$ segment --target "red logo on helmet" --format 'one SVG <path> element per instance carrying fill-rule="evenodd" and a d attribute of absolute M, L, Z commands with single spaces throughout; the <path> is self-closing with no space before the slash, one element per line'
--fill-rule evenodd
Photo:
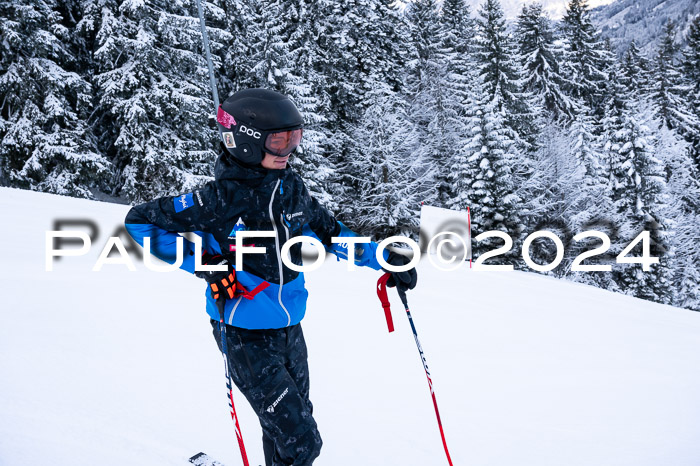
<path fill-rule="evenodd" d="M 238 125 L 234 117 L 225 111 L 223 109 L 220 105 L 217 114 L 217 122 L 229 130 L 232 126 Z"/>

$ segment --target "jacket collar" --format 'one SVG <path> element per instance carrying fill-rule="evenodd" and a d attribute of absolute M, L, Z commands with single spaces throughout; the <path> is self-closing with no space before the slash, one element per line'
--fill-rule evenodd
<path fill-rule="evenodd" d="M 217 160 L 215 166 L 215 178 L 217 181 L 224 180 L 229 180 L 241 182 L 252 187 L 258 186 L 262 184 L 266 181 L 276 180 L 283 177 L 290 171 L 289 167 L 282 170 L 268 170 L 259 165 L 253 165 L 245 164 L 229 154 L 222 146 Z"/>

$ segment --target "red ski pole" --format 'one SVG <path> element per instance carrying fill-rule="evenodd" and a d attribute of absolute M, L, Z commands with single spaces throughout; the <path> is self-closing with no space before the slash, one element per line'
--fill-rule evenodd
<path fill-rule="evenodd" d="M 398 292 L 406 311 L 413 334 L 427 378 L 442 440 L 443 445 L 449 465 L 453 466 L 448 449 L 441 420 L 430 374 L 427 364 L 408 305 L 406 295 L 406 290 L 398 286 L 397 287 Z M 390 276 L 390 273 L 387 273 L 379 279 L 377 286 L 377 292 L 383 306 L 389 329 L 389 333 L 393 331 L 393 323 L 391 319 L 391 313 L 386 288 L 386 282 Z"/>
<path fill-rule="evenodd" d="M 222 352 L 225 364 L 225 372 L 227 380 L 227 395 L 231 412 L 231 416 L 235 427 L 235 432 L 239 446 L 244 466 L 249 466 L 249 462 L 244 444 L 242 435 L 237 416 L 233 399 L 232 389 L 233 385 L 229 369 L 227 347 L 226 325 L 224 320 L 225 308 L 225 303 L 226 299 L 222 293 L 220 298 L 216 302 L 220 317 L 220 333 Z"/>

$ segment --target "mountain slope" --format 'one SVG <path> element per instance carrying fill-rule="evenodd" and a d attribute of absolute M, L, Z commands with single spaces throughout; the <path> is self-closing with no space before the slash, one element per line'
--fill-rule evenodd
<path fill-rule="evenodd" d="M 517 17 L 525 4 L 539 3 L 543 5 L 544 11 L 548 13 L 551 18 L 556 19 L 560 19 L 565 11 L 569 0 L 499 0 L 502 6 L 506 16 L 509 20 Z M 467 0 L 466 2 L 470 7 L 474 16 L 479 10 L 480 6 L 484 1 L 482 0 Z M 616 0 L 589 0 L 588 4 L 592 8 L 614 2 Z"/>
<path fill-rule="evenodd" d="M 0 462 L 3 466 L 38 465 L 185 465 L 188 457 L 202 449 L 229 466 L 241 464 L 224 395 L 223 367 L 203 307 L 203 282 L 183 272 L 155 273 L 139 265 L 134 273 L 122 265 L 105 265 L 100 273 L 91 270 L 104 243 L 124 217 L 128 207 L 0 187 L 0 204 L 5 222 L 0 245 L 0 355 Z M 464 268 L 454 272 L 438 272 L 426 259 L 419 265 L 419 285 L 408 297 L 432 376 L 454 465 L 586 466 L 690 466 L 700 464 L 700 372 L 700 314 L 529 273 L 477 273 Z M 319 271 L 308 273 L 309 307 L 303 325 L 310 353 L 311 395 L 325 446 L 316 465 L 372 465 L 432 466 L 446 464 L 422 365 L 399 299 L 391 292 L 396 331 L 389 335 L 373 286 L 379 274 L 370 270 L 346 271 L 346 263 L 329 259 Z M 57 218 L 94 219 L 101 232 L 88 256 L 60 258 L 52 272 L 45 272 L 45 233 Z M 263 463 L 258 422 L 239 393 L 234 393 L 252 465 Z"/>
<path fill-rule="evenodd" d="M 677 25 L 677 43 L 683 43 L 687 29 L 693 18 L 700 13 L 700 3 L 695 0 L 618 0 L 612 4 L 599 7 L 592 10 L 592 19 L 603 35 L 610 38 L 618 53 L 623 54 L 631 41 L 635 40 L 640 49 L 650 57 L 655 54 L 659 39 L 663 34 L 664 23 L 668 20 L 674 21 Z"/>

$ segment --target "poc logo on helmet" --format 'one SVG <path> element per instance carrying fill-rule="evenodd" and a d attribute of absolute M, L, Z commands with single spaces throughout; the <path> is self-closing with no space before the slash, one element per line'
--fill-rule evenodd
<path fill-rule="evenodd" d="M 245 126 L 242 124 L 239 128 L 239 132 L 243 133 L 256 139 L 260 139 L 261 137 L 261 133 Z"/>

